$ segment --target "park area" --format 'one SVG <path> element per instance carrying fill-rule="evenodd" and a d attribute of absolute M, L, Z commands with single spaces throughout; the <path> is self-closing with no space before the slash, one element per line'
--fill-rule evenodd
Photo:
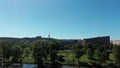
<path fill-rule="evenodd" d="M 15 45 L 10 45 L 10 42 L 8 41 L 4 41 L 0 43 L 2 44 L 0 49 L 1 51 L 0 55 L 1 57 L 0 62 L 1 60 L 1 65 L 8 66 L 13 65 L 11 64 L 17 63 L 22 65 L 27 64 L 34 64 L 38 66 L 38 68 L 45 68 L 45 66 L 50 66 L 47 68 L 58 68 L 56 67 L 65 65 L 70 66 L 87 67 L 100 67 L 102 68 L 117 67 L 115 68 L 120 67 L 119 55 L 120 46 L 115 45 L 111 47 L 107 45 L 99 45 L 90 43 L 85 46 L 83 46 L 79 44 L 75 44 L 71 46 L 69 46 L 70 49 L 68 50 L 63 48 L 58 41 L 54 40 L 49 43 L 45 41 L 38 41 L 40 40 L 33 42 L 32 45 L 26 44 L 28 45 L 23 44 Z"/>
<path fill-rule="evenodd" d="M 94 60 L 89 60 L 87 54 L 82 55 L 80 59 L 79 58 L 80 62 L 84 62 L 90 64 L 90 62 L 102 63 L 100 64 L 105 65 L 111 63 L 115 64 L 115 58 L 113 54 L 114 53 L 110 53 L 109 60 L 108 60 L 105 62 L 104 62 L 97 60 L 97 58 L 96 56 Z M 71 52 L 59 52 L 59 54 L 64 56 L 65 62 L 61 63 L 64 65 L 77 65 L 77 61 L 76 60 L 78 59 L 75 58 L 73 53 Z M 34 63 L 34 57 L 33 59 L 31 54 L 29 57 L 24 58 L 23 63 Z M 48 56 L 48 58 L 49 58 L 49 57 Z"/>

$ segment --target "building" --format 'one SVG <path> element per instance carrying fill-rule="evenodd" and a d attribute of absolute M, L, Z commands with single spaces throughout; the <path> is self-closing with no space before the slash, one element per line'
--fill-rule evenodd
<path fill-rule="evenodd" d="M 111 42 L 114 44 L 115 45 L 120 45 L 120 40 L 116 40 Z"/>
<path fill-rule="evenodd" d="M 110 42 L 110 36 L 103 36 L 105 37 L 100 37 L 88 38 L 84 39 L 79 41 L 79 44 L 83 45 L 87 45 L 85 44 L 90 43 L 100 45 L 108 45 Z"/>
<path fill-rule="evenodd" d="M 60 41 L 62 45 L 73 45 L 77 43 L 79 41 L 77 39 L 71 40 L 73 39 L 60 39 L 62 40 L 58 40 Z"/>

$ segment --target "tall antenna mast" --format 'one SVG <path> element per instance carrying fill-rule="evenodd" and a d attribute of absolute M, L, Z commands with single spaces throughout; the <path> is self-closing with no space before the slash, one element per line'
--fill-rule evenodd
<path fill-rule="evenodd" d="M 49 39 L 50 37 L 50 31 L 48 37 Z"/>

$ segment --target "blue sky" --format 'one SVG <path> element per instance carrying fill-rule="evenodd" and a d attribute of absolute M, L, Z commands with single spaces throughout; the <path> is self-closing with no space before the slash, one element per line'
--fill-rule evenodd
<path fill-rule="evenodd" d="M 3 37 L 31 37 L 40 36 L 47 37 L 50 31 L 51 37 L 55 38 L 66 39 L 79 39 L 92 37 L 101 36 L 107 36 L 105 35 L 111 36 L 111 39 L 120 39 L 120 30 L 119 32 L 120 26 L 120 0 L 0 0 L 0 36 Z"/>

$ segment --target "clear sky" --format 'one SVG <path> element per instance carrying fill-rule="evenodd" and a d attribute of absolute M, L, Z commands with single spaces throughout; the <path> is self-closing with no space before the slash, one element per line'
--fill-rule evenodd
<path fill-rule="evenodd" d="M 31 37 L 40 36 L 47 37 L 50 31 L 51 37 L 55 38 L 68 39 L 79 39 L 92 37 L 101 36 L 107 36 L 105 35 L 111 36 L 111 39 L 120 39 L 120 0 L 0 0 L 0 36 L 3 37 Z"/>

